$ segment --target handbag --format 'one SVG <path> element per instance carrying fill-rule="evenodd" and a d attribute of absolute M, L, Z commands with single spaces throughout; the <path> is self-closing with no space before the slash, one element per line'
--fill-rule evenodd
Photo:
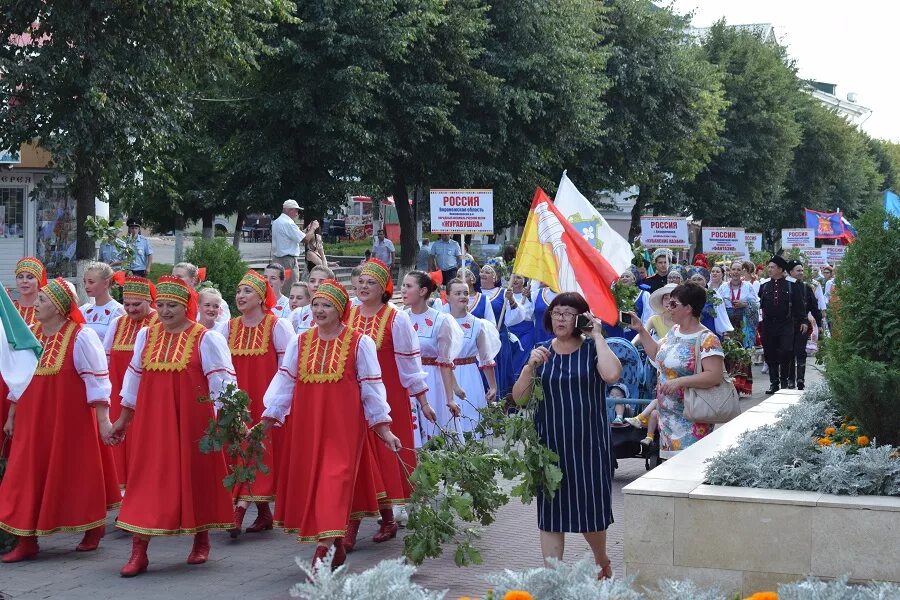
<path fill-rule="evenodd" d="M 727 371 L 723 371 L 723 380 L 715 386 L 706 389 L 692 388 L 684 388 L 684 416 L 688 421 L 715 424 L 727 422 L 740 414 L 739 395 L 730 376 Z M 702 332 L 697 338 L 695 349 L 695 374 L 699 374 L 702 370 L 700 351 L 700 341 L 703 336 Z"/>

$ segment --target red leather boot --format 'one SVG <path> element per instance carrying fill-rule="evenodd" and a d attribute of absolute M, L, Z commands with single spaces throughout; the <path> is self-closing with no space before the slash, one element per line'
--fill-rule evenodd
<path fill-rule="evenodd" d="M 333 557 L 331 565 L 331 569 L 333 570 L 344 564 L 346 561 L 347 556 L 343 542 L 343 538 L 337 538 L 334 543 L 335 549 L 335 553 Z"/>
<path fill-rule="evenodd" d="M 233 539 L 238 537 L 242 530 L 242 523 L 247 509 L 246 507 L 236 506 L 234 510 L 234 521 L 232 527 L 227 530 L 231 538 Z"/>
<path fill-rule="evenodd" d="M 273 517 L 268 502 L 257 502 L 256 504 L 258 513 L 257 517 L 252 525 L 245 530 L 250 534 L 273 529 Z"/>
<path fill-rule="evenodd" d="M 329 550 L 328 546 L 317 545 L 315 552 L 312 558 L 312 571 L 314 574 L 317 570 L 319 560 L 323 562 Z"/>
<path fill-rule="evenodd" d="M 133 536 L 132 545 L 132 553 L 127 563 L 121 569 L 119 574 L 123 577 L 133 577 L 147 570 L 149 563 L 147 552 L 149 543 L 149 539 L 145 540 L 137 536 Z"/>
<path fill-rule="evenodd" d="M 202 564 L 207 562 L 210 551 L 209 535 L 208 530 L 195 534 L 194 539 L 193 546 L 187 560 L 187 564 Z"/>
<path fill-rule="evenodd" d="M 379 510 L 381 517 L 381 524 L 378 532 L 373 537 L 373 542 L 378 543 L 384 542 L 396 537 L 399 526 L 394 519 L 392 508 L 384 508 Z"/>
<path fill-rule="evenodd" d="M 354 519 L 349 521 L 346 535 L 342 539 L 342 546 L 345 552 L 349 553 L 353 551 L 356 543 L 359 529 L 361 522 L 359 519 Z"/>
<path fill-rule="evenodd" d="M 76 552 L 87 552 L 96 550 L 98 548 L 100 541 L 105 535 L 106 531 L 106 525 L 102 525 L 86 531 L 85 532 L 82 540 L 76 547 Z"/>
<path fill-rule="evenodd" d="M 18 540 L 17 544 L 13 550 L 3 555 L 1 559 L 3 563 L 11 563 L 35 559 L 38 553 L 39 547 L 35 536 L 18 536 Z"/>

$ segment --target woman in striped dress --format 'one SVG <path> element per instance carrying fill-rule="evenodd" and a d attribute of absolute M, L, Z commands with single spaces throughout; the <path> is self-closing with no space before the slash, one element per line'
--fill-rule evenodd
<path fill-rule="evenodd" d="M 534 416 L 537 433 L 542 443 L 560 456 L 559 466 L 564 474 L 560 487 L 552 498 L 539 490 L 537 496 L 541 549 L 545 560 L 551 557 L 562 560 L 565 532 L 582 533 L 590 546 L 602 578 L 612 577 L 612 570 L 606 548 L 606 530 L 613 521 L 611 496 L 612 480 L 612 455 L 605 399 L 605 384 L 618 382 L 623 368 L 602 337 L 602 323 L 594 318 L 589 338 L 576 328 L 577 316 L 588 311 L 588 305 L 580 293 L 566 292 L 555 297 L 548 307 L 544 325 L 555 337 L 536 347 L 513 389 L 513 398 L 518 402 L 530 392 L 534 377 L 539 377 L 544 399 L 537 406 Z"/>

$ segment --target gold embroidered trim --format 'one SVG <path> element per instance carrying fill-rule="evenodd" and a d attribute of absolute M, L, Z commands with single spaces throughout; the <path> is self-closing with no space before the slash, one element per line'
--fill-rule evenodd
<path fill-rule="evenodd" d="M 34 375 L 43 376 L 57 375 L 61 370 L 75 331 L 80 327 L 74 321 L 69 321 L 53 336 L 44 336 L 42 326 L 37 326 L 34 334 L 44 349 Z"/>
<path fill-rule="evenodd" d="M 313 328 L 302 334 L 301 341 L 302 347 L 298 361 L 298 380 L 304 383 L 332 383 L 340 381 L 344 374 L 353 336 L 353 330 L 347 327 L 340 336 L 332 340 L 325 341 L 319 338 L 319 328 Z"/>
<path fill-rule="evenodd" d="M 238 498 L 239 501 L 258 502 L 275 502 L 275 495 L 261 496 L 240 494 L 239 493 Z"/>
<path fill-rule="evenodd" d="M 380 311 L 371 317 L 366 317 L 361 314 L 359 305 L 352 307 L 348 319 L 348 324 L 360 333 L 371 337 L 375 343 L 376 349 L 380 351 L 384 338 L 384 333 L 392 318 L 394 309 L 387 304 L 385 304 Z"/>
<path fill-rule="evenodd" d="M 154 325 L 158 322 L 158 314 L 154 311 L 139 321 L 135 321 L 127 316 L 120 317 L 116 327 L 116 333 L 113 341 L 112 350 L 129 352 L 133 351 L 137 334 L 142 328 Z"/>
<path fill-rule="evenodd" d="M 330 530 L 321 532 L 313 536 L 298 536 L 298 543 L 306 543 L 317 542 L 322 539 L 338 537 L 343 537 L 346 533 L 346 529 L 342 530 Z M 284 521 L 276 521 L 272 524 L 288 533 L 298 533 L 300 528 L 284 528 Z"/>
<path fill-rule="evenodd" d="M 254 327 L 247 327 L 242 322 L 241 317 L 233 318 L 229 324 L 229 333 L 228 346 L 233 356 L 261 356 L 268 352 L 274 321 L 277 317 L 270 313 L 265 315 L 263 320 Z"/>
<path fill-rule="evenodd" d="M 467 306 L 467 310 L 471 313 L 477 305 L 482 295 L 481 292 L 476 292 L 476 294 L 470 297 Z"/>
<path fill-rule="evenodd" d="M 117 520 L 116 527 L 125 531 L 146 535 L 156 536 L 179 535 L 189 535 L 216 529 L 228 529 L 232 527 L 233 523 L 214 523 L 202 525 L 194 528 L 164 529 L 144 528 L 139 526 L 133 525 Z"/>
<path fill-rule="evenodd" d="M 17 536 L 43 536 L 61 532 L 83 532 L 106 524 L 106 517 L 102 519 L 88 524 L 73 526 L 63 526 L 46 530 L 25 530 L 19 529 L 9 526 L 4 523 L 0 523 L 0 529 Z"/>
<path fill-rule="evenodd" d="M 35 315 L 35 307 L 34 305 L 27 307 L 21 306 L 18 301 L 14 301 L 17 310 L 29 328 L 33 328 L 37 323 Z"/>
<path fill-rule="evenodd" d="M 201 324 L 195 323 L 186 330 L 176 334 L 168 333 L 160 323 L 148 328 L 147 342 L 142 355 L 142 369 L 150 371 L 159 371 L 180 372 L 186 368 L 198 339 L 205 329 Z"/>

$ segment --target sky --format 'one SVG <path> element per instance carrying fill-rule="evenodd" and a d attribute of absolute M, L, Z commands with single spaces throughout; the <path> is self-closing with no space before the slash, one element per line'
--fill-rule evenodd
<path fill-rule="evenodd" d="M 684 14 L 693 12 L 693 26 L 705 27 L 724 17 L 730 24 L 771 23 L 778 39 L 796 62 L 800 78 L 837 84 L 836 95 L 844 100 L 850 92 L 858 94 L 856 102 L 874 111 L 861 127 L 874 137 L 900 142 L 900 77 L 896 76 L 900 14 L 900 3 L 893 0 L 854 0 L 849 2 L 797 0 L 674 0 L 670 5 L 676 12 Z"/>

